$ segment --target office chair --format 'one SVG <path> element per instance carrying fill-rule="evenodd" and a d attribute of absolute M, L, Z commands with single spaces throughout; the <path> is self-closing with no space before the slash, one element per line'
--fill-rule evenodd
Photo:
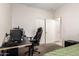
<path fill-rule="evenodd" d="M 38 28 L 35 36 L 33 37 L 26 37 L 31 39 L 30 40 L 30 41 L 32 44 L 31 48 L 32 52 L 32 56 L 34 52 L 38 52 L 40 55 L 40 52 L 36 50 L 38 50 L 39 49 L 34 47 L 39 46 L 41 37 L 42 35 L 42 33 L 43 31 L 41 26 L 40 28 Z M 29 52 L 27 51 L 25 54 L 27 54 Z"/>

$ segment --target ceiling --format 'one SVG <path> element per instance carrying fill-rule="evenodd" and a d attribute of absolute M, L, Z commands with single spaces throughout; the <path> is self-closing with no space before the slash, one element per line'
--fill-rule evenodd
<path fill-rule="evenodd" d="M 53 11 L 65 5 L 67 3 L 27 3 L 25 4 L 32 7 L 41 8 L 47 10 Z"/>

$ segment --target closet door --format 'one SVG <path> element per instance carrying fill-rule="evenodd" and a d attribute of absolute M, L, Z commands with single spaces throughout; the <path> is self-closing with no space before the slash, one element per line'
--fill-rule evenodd
<path fill-rule="evenodd" d="M 62 44 L 61 40 L 62 42 L 61 35 L 61 25 L 60 18 L 55 18 L 57 19 L 46 19 L 46 43 L 56 43 L 54 44 L 58 43 L 56 44 Z"/>
<path fill-rule="evenodd" d="M 60 19 L 58 18 L 55 19 L 56 27 L 56 41 L 55 39 L 56 42 L 60 41 L 60 40 L 61 36 L 60 38 L 61 34 L 61 33 L 60 29 L 61 31 L 60 23 Z"/>
<path fill-rule="evenodd" d="M 55 43 L 62 46 L 64 45 L 64 42 L 62 38 L 62 20 L 63 19 L 59 18 L 54 19 L 56 20 L 56 39 Z"/>
<path fill-rule="evenodd" d="M 46 19 L 46 43 L 53 43 L 56 39 L 56 24 L 55 20 L 51 19 Z"/>

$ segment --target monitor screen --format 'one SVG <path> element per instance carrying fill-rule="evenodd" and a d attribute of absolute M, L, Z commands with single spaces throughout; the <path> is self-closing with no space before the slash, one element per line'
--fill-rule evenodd
<path fill-rule="evenodd" d="M 21 42 L 22 37 L 23 33 L 23 31 L 19 29 L 12 29 L 14 30 L 10 30 L 10 40 L 14 42 L 17 41 L 17 42 Z"/>

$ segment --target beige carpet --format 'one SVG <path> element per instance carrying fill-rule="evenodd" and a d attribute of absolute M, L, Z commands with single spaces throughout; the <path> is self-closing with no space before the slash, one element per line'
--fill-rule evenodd
<path fill-rule="evenodd" d="M 38 47 L 38 51 L 40 51 L 40 54 L 37 53 L 37 52 L 33 55 L 36 56 L 41 56 L 46 53 L 50 51 L 57 50 L 55 49 L 63 48 L 61 46 L 54 44 L 42 44 Z M 27 48 L 22 48 L 18 51 L 20 51 L 19 54 L 20 56 L 24 56 L 25 54 L 24 53 L 29 49 Z"/>
<path fill-rule="evenodd" d="M 57 50 L 55 49 L 63 48 L 61 46 L 54 44 L 43 44 L 38 47 L 40 49 L 38 51 L 42 52 L 39 54 L 34 54 L 37 56 L 41 56 L 46 53 L 50 51 Z"/>

